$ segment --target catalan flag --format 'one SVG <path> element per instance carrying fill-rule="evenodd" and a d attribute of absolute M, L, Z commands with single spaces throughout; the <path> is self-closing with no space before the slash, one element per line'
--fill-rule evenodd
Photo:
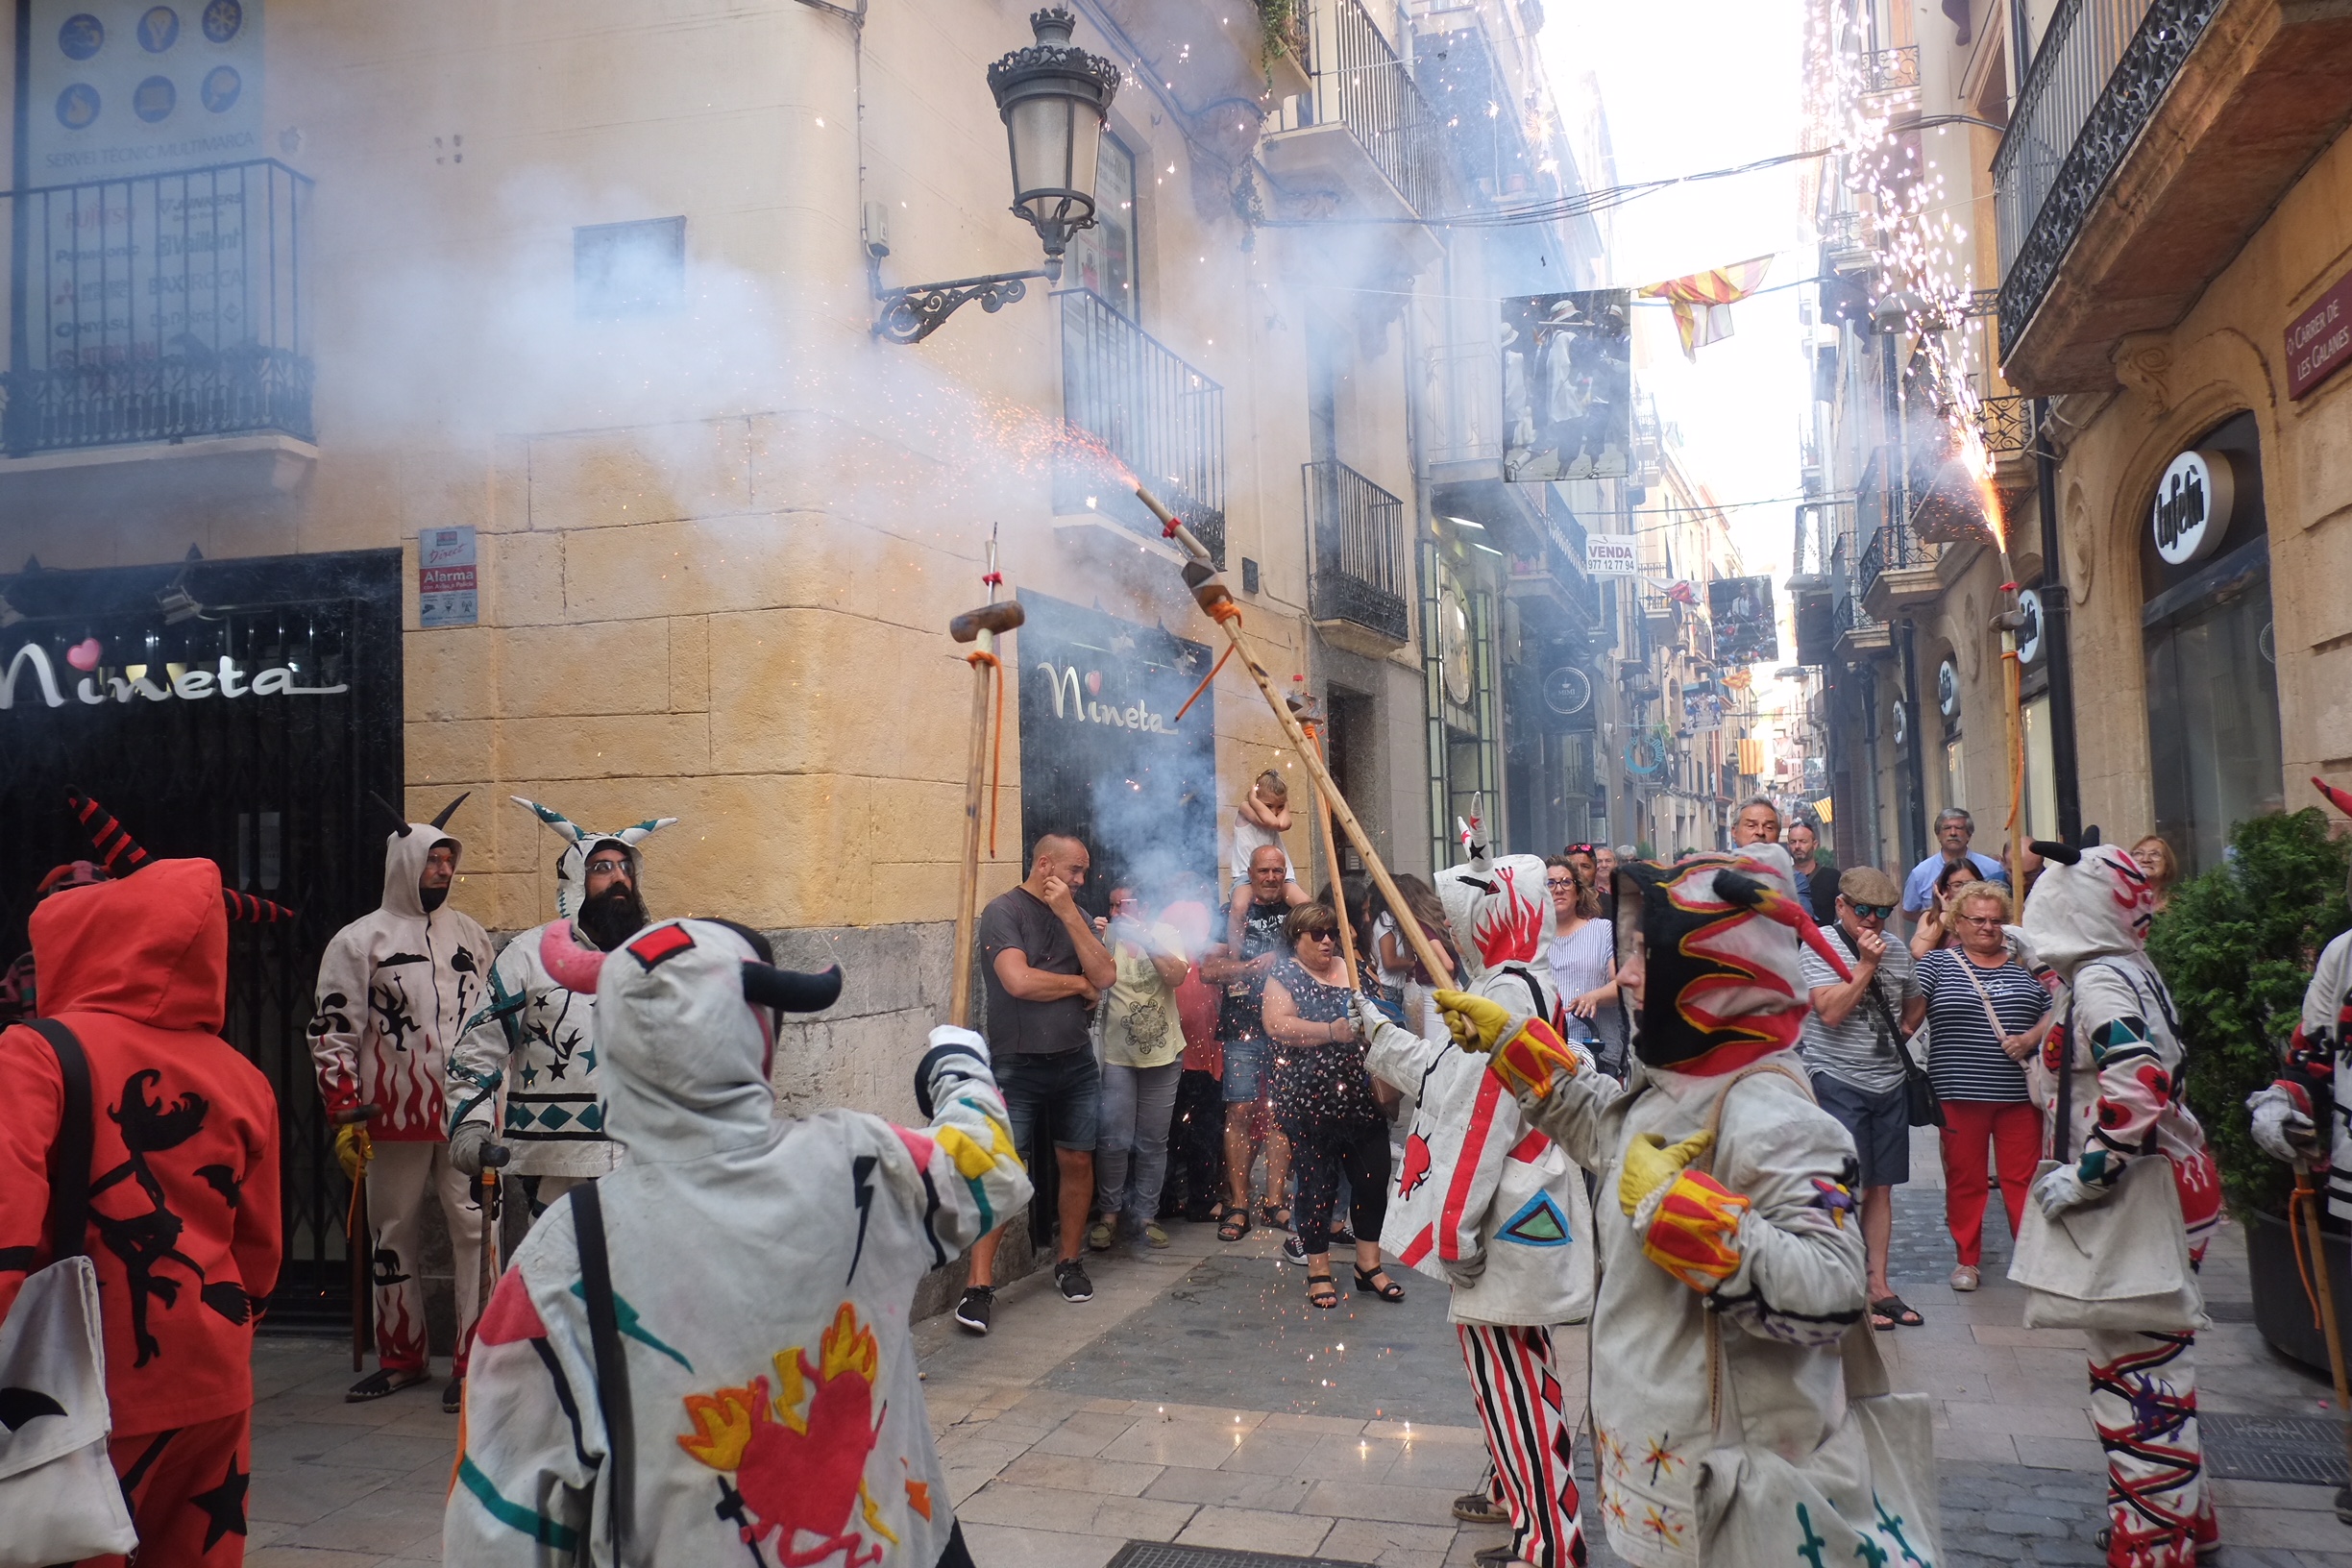
<path fill-rule="evenodd" d="M 1635 291 L 1643 297 L 1664 299 L 1671 305 L 1683 351 L 1695 362 L 1695 348 L 1733 335 L 1729 305 L 1755 292 L 1761 285 L 1773 258 L 1770 255 L 1731 265 L 1639 288 Z"/>

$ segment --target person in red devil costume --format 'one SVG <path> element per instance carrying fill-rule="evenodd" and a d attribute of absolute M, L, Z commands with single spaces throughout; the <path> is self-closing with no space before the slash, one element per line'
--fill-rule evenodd
<path fill-rule="evenodd" d="M 218 868 L 200 860 L 151 861 L 124 837 L 115 859 L 136 868 L 132 874 L 63 889 L 44 899 L 30 919 L 41 1017 L 71 1031 L 88 1064 L 94 1127 L 85 1249 L 96 1264 L 112 1425 L 111 1455 L 137 1530 L 142 1564 L 214 1568 L 242 1561 L 250 1472 L 251 1347 L 255 1319 L 276 1281 L 281 1258 L 278 1107 L 267 1078 L 223 1039 L 230 917 L 282 918 L 287 912 L 224 889 Z M 6 1315 L 26 1277 L 55 1260 L 60 1238 L 48 1235 L 50 1150 L 60 1136 L 65 1099 L 59 1053 L 32 1024 L 0 1032 L 0 1316 Z"/>

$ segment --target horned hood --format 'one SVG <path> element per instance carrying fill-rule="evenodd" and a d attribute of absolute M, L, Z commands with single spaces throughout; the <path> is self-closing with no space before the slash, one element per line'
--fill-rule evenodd
<path fill-rule="evenodd" d="M 515 795 L 509 798 L 530 812 L 567 843 L 557 862 L 557 906 L 559 917 L 569 919 L 578 915 L 585 894 L 585 860 L 605 843 L 619 846 L 627 858 L 631 884 L 643 894 L 642 862 L 638 845 L 653 833 L 678 821 L 674 817 L 649 819 L 611 833 L 600 833 L 577 824 L 551 807 Z"/>
<path fill-rule="evenodd" d="M 427 919 L 419 883 L 432 849 L 443 844 L 452 845 L 462 854 L 462 842 L 430 823 L 409 823 L 406 831 L 387 835 L 383 894 L 380 907 L 387 913 L 412 919 Z"/>
<path fill-rule="evenodd" d="M 217 1034 L 225 1017 L 228 921 L 219 869 L 208 860 L 155 860 L 129 877 L 54 893 L 36 908 L 29 922 L 43 1017 L 72 1012 L 107 1013 L 159 1029 Z"/>
<path fill-rule="evenodd" d="M 1784 847 L 1760 843 L 1733 851 L 1690 855 L 1671 867 L 1646 863 L 1622 866 L 1618 873 L 1618 935 L 1620 969 L 1628 966 L 1638 934 L 1646 970 L 1636 1051 L 1646 1065 L 1699 1075 L 1727 1073 L 1796 1042 L 1810 1003 L 1801 965 L 1801 945 L 1812 943 L 1841 975 L 1849 972 L 1797 898 L 1792 865 Z"/>
<path fill-rule="evenodd" d="M 2046 864 L 2027 898 L 2022 924 L 2036 954 L 2068 980 L 2081 964 L 2095 957 L 2131 955 L 2143 951 L 2155 907 L 2155 888 L 2126 851 L 2119 846 L 2098 845 L 2081 850 L 2077 861 L 2069 865 L 2059 852 L 2064 846 L 2036 845 Z"/>
<path fill-rule="evenodd" d="M 1492 857 L 1475 848 L 1471 862 L 1437 872 L 1435 886 L 1468 973 L 1461 978 L 1465 986 L 1502 965 L 1548 965 L 1549 945 L 1555 931 L 1555 916 L 1546 880 L 1546 867 L 1539 857 L 1525 854 Z"/>

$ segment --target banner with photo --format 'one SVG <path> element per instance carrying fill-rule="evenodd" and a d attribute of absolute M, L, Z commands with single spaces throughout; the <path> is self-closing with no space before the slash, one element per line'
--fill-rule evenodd
<path fill-rule="evenodd" d="M 1708 585 L 1710 618 L 1713 625 L 1715 656 L 1724 666 L 1775 662 L 1779 656 L 1772 579 L 1760 576 L 1714 579 Z"/>
<path fill-rule="evenodd" d="M 1500 337 L 1504 425 L 1504 478 L 1518 482 L 1627 477 L 1631 440 L 1630 294 L 1623 289 L 1509 297 L 1502 302 Z"/>

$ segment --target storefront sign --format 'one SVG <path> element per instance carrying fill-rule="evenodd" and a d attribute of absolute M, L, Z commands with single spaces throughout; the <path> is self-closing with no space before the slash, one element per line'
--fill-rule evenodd
<path fill-rule="evenodd" d="M 1956 665 L 1948 657 L 1940 663 L 1937 674 L 1937 695 L 1939 710 L 1948 721 L 1957 719 L 1961 708 L 1961 683 Z"/>
<path fill-rule="evenodd" d="M 2234 476 L 2227 454 L 2215 451 L 2190 451 L 2177 455 L 2160 479 L 2152 511 L 2152 530 L 2157 552 L 2168 565 L 2181 566 L 2205 558 L 2218 548 L 2228 529 L 2234 499 Z"/>
<path fill-rule="evenodd" d="M 262 0 L 187 0 L 168 5 L 137 0 L 33 0 L 27 11 L 29 54 L 20 63 L 28 93 L 23 110 L 31 184 L 43 186 L 235 162 L 262 157 Z M 110 188 L 91 208 L 126 201 L 131 193 Z"/>
<path fill-rule="evenodd" d="M 1630 576 L 1638 575 L 1637 547 L 1635 537 L 1629 535 L 1588 535 L 1585 542 L 1584 568 L 1589 576 Z"/>
<path fill-rule="evenodd" d="M 63 678 L 48 649 L 33 641 L 18 646 L 0 674 L 0 712 L 13 708 L 21 678 L 28 699 L 50 708 L 64 707 L 71 699 L 91 706 L 132 702 L 135 698 L 153 701 L 338 695 L 350 689 L 345 683 L 323 686 L 306 685 L 304 675 L 290 665 L 246 668 L 224 654 L 213 671 L 172 661 L 159 666 L 144 663 L 106 666 L 104 647 L 93 636 L 63 649 Z"/>
<path fill-rule="evenodd" d="M 419 538 L 419 626 L 426 629 L 478 625 L 478 615 L 477 547 L 475 530 L 470 527 L 422 529 Z"/>
<path fill-rule="evenodd" d="M 2020 590 L 2018 598 L 2018 610 L 2021 623 L 2017 633 L 2017 651 L 2021 665 L 2035 663 L 2041 653 L 2044 623 L 2044 606 L 2038 589 Z"/>
<path fill-rule="evenodd" d="M 2352 274 L 2347 274 L 2313 306 L 2287 328 L 2285 337 L 2291 399 L 2299 400 L 2352 359 Z"/>

